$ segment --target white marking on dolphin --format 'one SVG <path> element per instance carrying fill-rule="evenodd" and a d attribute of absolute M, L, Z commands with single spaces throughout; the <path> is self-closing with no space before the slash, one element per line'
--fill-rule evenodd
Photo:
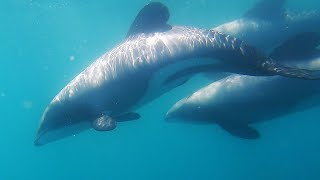
<path fill-rule="evenodd" d="M 320 85 L 319 81 L 302 80 L 282 77 L 278 76 L 260 77 L 240 75 L 232 75 L 221 80 L 215 82 L 197 91 L 190 96 L 179 101 L 167 111 L 166 119 L 170 122 L 212 123 L 216 123 L 231 134 L 238 137 L 249 139 L 255 139 L 261 135 L 257 130 L 250 126 L 250 124 L 273 119 L 279 117 L 295 112 L 305 110 L 312 107 L 320 105 Z M 319 68 L 320 50 L 315 48 L 320 42 L 320 35 L 313 33 L 302 33 L 289 40 L 282 46 L 278 47 L 273 56 L 278 56 L 282 62 L 293 65 L 309 69 L 315 68 Z M 295 59 L 292 56 L 292 50 L 296 50 L 300 46 L 300 51 L 294 53 Z"/>
<path fill-rule="evenodd" d="M 133 120 L 140 118 L 138 114 L 132 112 L 142 105 L 158 97 L 167 91 L 185 82 L 190 76 L 175 76 L 175 74 L 191 68 L 193 72 L 200 72 L 204 70 L 217 71 L 223 71 L 253 75 L 279 75 L 302 78 L 319 78 L 314 76 L 313 72 L 294 68 L 290 68 L 277 65 L 273 60 L 254 48 L 237 39 L 212 30 L 199 29 L 191 27 L 173 26 L 168 25 L 169 13 L 167 7 L 159 3 L 150 3 L 139 12 L 129 31 L 127 39 L 99 58 L 77 76 L 58 93 L 47 107 L 43 115 L 34 143 L 36 145 L 42 145 L 75 134 L 91 127 L 99 131 L 105 131 L 114 129 L 119 121 Z"/>

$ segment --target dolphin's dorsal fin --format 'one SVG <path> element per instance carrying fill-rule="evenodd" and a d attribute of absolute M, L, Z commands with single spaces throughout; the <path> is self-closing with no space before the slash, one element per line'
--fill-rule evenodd
<path fill-rule="evenodd" d="M 143 8 L 140 11 L 136 17 L 130 28 L 128 34 L 127 32 L 127 37 L 128 37 L 141 33 L 146 33 L 161 32 L 169 30 L 173 27 L 167 24 L 170 15 L 169 12 L 168 8 L 166 6 L 159 2 L 151 2 Z"/>
<path fill-rule="evenodd" d="M 296 35 L 290 38 L 282 44 L 276 48 L 274 50 L 271 54 L 270 57 L 276 60 L 277 61 L 281 60 L 296 59 L 294 60 L 301 59 L 306 59 L 311 56 L 317 49 L 317 47 L 320 43 L 320 34 L 315 32 L 304 32 Z"/>
<path fill-rule="evenodd" d="M 244 17 L 249 18 L 256 18 L 265 20 L 276 21 L 283 19 L 285 17 L 284 6 L 286 0 L 260 0 L 255 6 L 244 14 Z"/>

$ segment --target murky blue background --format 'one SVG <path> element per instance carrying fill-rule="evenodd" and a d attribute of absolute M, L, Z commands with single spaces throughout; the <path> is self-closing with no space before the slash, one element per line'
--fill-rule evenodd
<path fill-rule="evenodd" d="M 172 104 L 194 90 L 194 85 L 199 82 L 196 78 L 184 86 L 178 88 L 137 111 L 142 115 L 141 120 L 123 123 L 115 131 L 100 133 L 90 130 L 80 134 L 39 148 L 32 145 L 40 118 L 45 107 L 64 85 L 107 50 L 123 40 L 132 21 L 137 13 L 149 1 L 145 0 L 95 0 L 2 0 L 0 7 L 0 121 L 0 180 L 15 179 L 33 180 L 38 179 L 54 180 L 61 179 L 137 179 L 143 180 L 156 179 L 202 179 L 229 180 L 233 179 L 262 180 L 279 179 L 302 180 L 320 180 L 320 134 L 319 107 L 289 115 L 283 118 L 255 125 L 261 132 L 262 136 L 260 140 L 249 141 L 232 137 L 215 125 L 168 124 L 163 120 L 163 116 Z M 210 28 L 239 17 L 258 0 L 226 0 L 222 1 L 212 0 L 162 0 L 171 10 L 170 24 L 176 24 Z M 301 10 L 320 8 L 320 3 L 313 0 L 290 0 L 287 5 L 290 9 Z"/>

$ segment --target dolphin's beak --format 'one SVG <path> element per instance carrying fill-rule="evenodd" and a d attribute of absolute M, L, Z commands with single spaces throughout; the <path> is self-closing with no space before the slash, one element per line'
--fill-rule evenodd
<path fill-rule="evenodd" d="M 40 146 L 45 145 L 41 143 L 39 139 L 40 138 L 36 138 L 34 142 L 35 147 L 36 146 Z"/>
<path fill-rule="evenodd" d="M 175 119 L 177 115 L 176 111 L 177 109 L 176 105 L 175 105 L 169 109 L 165 116 L 165 121 L 170 122 L 171 122 Z"/>
<path fill-rule="evenodd" d="M 167 112 L 164 119 L 166 119 L 164 120 L 170 122 L 170 118 L 171 119 L 173 118 L 170 116 L 172 116 L 170 112 Z"/>
<path fill-rule="evenodd" d="M 45 133 L 46 132 L 40 131 L 42 129 L 39 129 L 37 133 L 34 141 L 34 145 L 37 146 L 41 146 L 46 144 L 42 141 L 42 138 Z"/>
<path fill-rule="evenodd" d="M 34 141 L 34 145 L 37 146 L 41 146 L 63 139 L 67 137 L 73 136 L 78 133 L 90 128 L 92 126 L 91 125 L 90 121 L 84 121 L 74 122 L 70 121 L 70 119 L 65 117 L 65 116 L 55 109 L 50 109 L 45 112 L 43 116 L 35 137 Z"/>
<path fill-rule="evenodd" d="M 186 105 L 187 101 L 187 99 L 182 99 L 174 104 L 167 112 L 165 116 L 165 120 L 168 122 L 175 122 L 180 121 L 184 119 L 183 117 L 184 117 L 188 114 L 188 110 Z"/>

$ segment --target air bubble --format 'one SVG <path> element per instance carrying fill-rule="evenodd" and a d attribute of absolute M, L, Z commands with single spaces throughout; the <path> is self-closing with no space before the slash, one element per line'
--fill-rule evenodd
<path fill-rule="evenodd" d="M 33 102 L 30 100 L 24 100 L 22 103 L 22 107 L 26 109 L 31 109 L 33 106 Z"/>
<path fill-rule="evenodd" d="M 74 61 L 75 59 L 75 55 L 74 57 L 73 55 L 69 57 L 70 62 L 71 61 Z"/>

